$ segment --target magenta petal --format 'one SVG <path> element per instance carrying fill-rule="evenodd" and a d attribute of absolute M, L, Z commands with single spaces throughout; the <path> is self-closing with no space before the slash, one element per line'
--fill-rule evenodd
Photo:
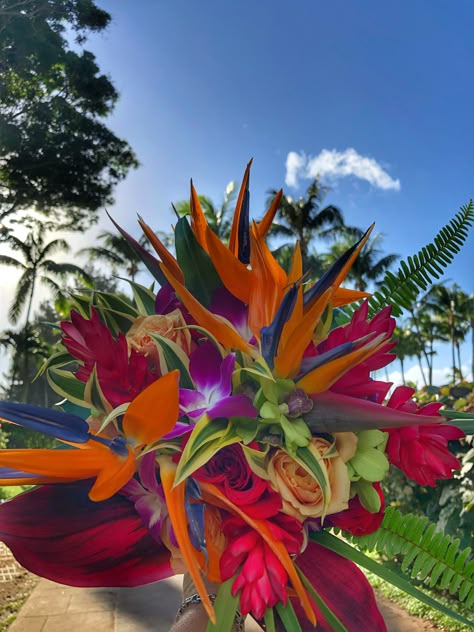
<path fill-rule="evenodd" d="M 180 437 L 184 435 L 189 432 L 191 432 L 194 427 L 194 424 L 188 424 L 180 422 L 177 422 L 171 431 L 162 437 L 160 441 L 164 441 Z"/>
<path fill-rule="evenodd" d="M 205 408 L 207 404 L 207 400 L 201 392 L 194 390 L 181 388 L 179 391 L 179 400 L 180 410 L 184 413 L 188 413 L 194 411 L 198 409 Z"/>
<path fill-rule="evenodd" d="M 105 586 L 109 587 L 136 586 L 151 583 L 173 575 L 169 560 L 170 556 L 168 550 L 153 539 L 143 524 L 132 503 L 118 494 L 102 503 L 89 501 L 88 494 L 91 482 L 82 483 L 50 485 L 37 488 L 0 505 L 0 538 L 10 549 L 20 564 L 34 573 L 60 583 L 82 587 Z"/>
<path fill-rule="evenodd" d="M 250 399 L 246 396 L 242 394 L 226 397 L 222 399 L 207 410 L 207 414 L 211 418 L 223 417 L 227 418 L 239 416 L 245 417 L 256 418 L 258 413 L 256 409 L 252 404 Z"/>
<path fill-rule="evenodd" d="M 156 450 L 145 455 L 142 460 L 139 469 L 139 477 L 142 484 L 145 488 L 151 492 L 154 492 L 161 495 L 162 494 L 161 487 L 157 481 L 155 460 Z"/>
<path fill-rule="evenodd" d="M 366 630 L 372 632 L 386 632 L 387 628 L 377 606 L 372 588 L 364 575 L 354 563 L 314 542 L 309 542 L 305 551 L 296 559 L 296 563 L 326 604 L 346 627 L 349 632 L 358 632 Z M 333 628 L 329 626 L 316 607 L 317 628 L 313 627 L 307 619 L 300 605 L 295 599 L 291 600 L 301 624 L 303 632 L 331 632 Z"/>
<path fill-rule="evenodd" d="M 218 350 L 212 342 L 207 341 L 202 344 L 191 354 L 189 367 L 190 373 L 197 390 L 206 395 L 211 392 L 219 383 L 221 379 L 221 369 L 222 358 Z"/>
<path fill-rule="evenodd" d="M 235 356 L 229 353 L 222 361 L 220 368 L 220 377 L 212 392 L 211 399 L 212 403 L 231 394 L 232 388 L 232 375 L 235 365 Z"/>

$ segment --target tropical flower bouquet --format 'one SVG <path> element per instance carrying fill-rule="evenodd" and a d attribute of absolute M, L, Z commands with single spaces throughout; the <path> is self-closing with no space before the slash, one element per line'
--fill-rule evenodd
<path fill-rule="evenodd" d="M 32 484 L 35 488 L 0 506 L 0 536 L 23 566 L 44 577 L 73 586 L 137 586 L 188 571 L 209 618 L 208 631 L 230 632 L 236 612 L 252 615 L 266 630 L 386 630 L 371 588 L 355 561 L 446 612 L 405 578 L 376 563 L 360 550 L 370 548 L 405 554 L 404 567 L 414 577 L 448 589 L 469 606 L 474 600 L 474 564 L 457 543 L 414 516 L 404 517 L 384 504 L 383 483 L 391 463 L 424 487 L 451 476 L 460 466 L 447 444 L 472 430 L 472 420 L 443 411 L 436 402 L 418 408 L 408 387 L 398 387 L 389 395 L 390 383 L 371 378 L 371 373 L 394 360 L 393 311 L 408 301 L 456 251 L 474 217 L 473 205 L 463 208 L 430 246 L 402 267 L 376 296 L 341 287 L 372 228 L 318 280 L 303 270 L 300 248 L 296 243 L 288 273 L 277 263 L 265 240 L 279 206 L 280 193 L 260 222 L 249 222 L 249 165 L 238 197 L 229 245 L 222 243 L 207 224 L 195 190 L 191 186 L 191 217 L 177 220 L 175 258 L 141 218 L 141 226 L 158 256 L 152 255 L 118 227 L 162 287 L 158 292 L 132 282 L 133 300 L 103 292 L 75 295 L 71 321 L 61 322 L 62 344 L 42 369 L 62 401 L 55 410 L 1 402 L 0 418 L 58 439 L 58 449 L 0 449 L 0 485 Z M 220 584 L 215 601 L 208 596 L 205 580 Z"/>

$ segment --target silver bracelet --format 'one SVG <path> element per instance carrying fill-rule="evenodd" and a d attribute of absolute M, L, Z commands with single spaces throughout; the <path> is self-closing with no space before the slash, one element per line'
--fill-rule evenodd
<path fill-rule="evenodd" d="M 177 612 L 176 618 L 176 622 L 181 618 L 183 614 L 190 605 L 202 603 L 201 597 L 196 593 L 185 599 L 181 605 Z M 236 632 L 244 632 L 245 620 L 241 613 L 237 609 L 235 616 L 235 620 Z M 208 594 L 209 598 L 213 605 L 216 599 L 216 594 Z"/>

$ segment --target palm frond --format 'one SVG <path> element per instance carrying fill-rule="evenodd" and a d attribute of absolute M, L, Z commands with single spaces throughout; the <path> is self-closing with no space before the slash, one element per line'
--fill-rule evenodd
<path fill-rule="evenodd" d="M 33 280 L 32 269 L 26 269 L 20 278 L 17 284 L 15 293 L 9 311 L 9 318 L 14 325 L 18 320 L 29 296 Z"/>
<path fill-rule="evenodd" d="M 25 269 L 26 267 L 23 263 L 14 258 L 7 255 L 0 255 L 0 265 L 2 265 L 14 267 L 18 269 Z"/>
<path fill-rule="evenodd" d="M 424 247 L 416 254 L 402 261 L 399 270 L 395 273 L 387 271 L 381 286 L 369 300 L 369 315 L 372 316 L 385 306 L 392 305 L 393 315 L 400 316 L 404 309 L 411 309 L 420 291 L 426 291 L 434 279 L 439 279 L 444 272 L 444 268 L 448 266 L 464 244 L 467 238 L 469 230 L 474 220 L 474 204 L 472 199 L 467 205 L 463 206 L 450 222 L 442 228 L 431 243 Z M 357 309 L 358 305 L 347 307 L 347 313 L 351 313 Z"/>
<path fill-rule="evenodd" d="M 125 262 L 122 256 L 104 247 L 96 246 L 98 247 L 92 247 L 84 248 L 78 251 L 76 255 L 82 256 L 84 255 L 92 259 L 101 259 L 113 265 L 123 265 Z"/>
<path fill-rule="evenodd" d="M 66 240 L 60 238 L 53 240 L 47 244 L 41 251 L 39 258 L 42 260 L 51 255 L 58 252 L 62 251 L 66 253 L 70 251 L 70 246 Z"/>
<path fill-rule="evenodd" d="M 19 251 L 22 252 L 26 260 L 31 261 L 31 245 L 20 239 L 14 235 L 10 233 L 5 237 L 1 239 L 2 243 L 8 244 L 11 249 L 15 251 Z"/>
<path fill-rule="evenodd" d="M 41 265 L 41 269 L 48 272 L 49 274 L 53 274 L 59 278 L 63 279 L 69 275 L 75 276 L 86 282 L 88 284 L 93 285 L 93 278 L 77 265 L 69 263 L 58 263 L 51 260 L 44 260 Z"/>
<path fill-rule="evenodd" d="M 425 517 L 419 517 L 412 514 L 403 515 L 399 510 L 393 507 L 387 507 L 381 527 L 373 533 L 365 536 L 347 536 L 349 540 L 363 550 L 375 550 L 390 557 L 403 554 L 402 572 L 410 574 L 412 579 L 425 582 L 431 589 L 448 590 L 451 595 L 456 595 L 468 610 L 474 603 L 474 563 L 470 547 L 459 549 L 460 540 L 436 530 L 436 524 L 431 522 Z"/>

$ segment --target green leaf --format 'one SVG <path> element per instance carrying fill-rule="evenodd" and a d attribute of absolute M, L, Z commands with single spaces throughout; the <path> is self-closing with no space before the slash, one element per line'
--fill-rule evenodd
<path fill-rule="evenodd" d="M 278 614 L 285 628 L 289 632 L 302 632 L 302 628 L 296 615 L 290 600 L 289 599 L 285 607 L 281 602 L 277 603 L 276 608 Z"/>
<path fill-rule="evenodd" d="M 112 407 L 105 397 L 99 382 L 97 374 L 96 366 L 95 364 L 93 369 L 86 384 L 84 394 L 86 401 L 90 403 L 95 410 L 108 414 L 112 411 Z"/>
<path fill-rule="evenodd" d="M 207 623 L 206 632 L 231 632 L 233 628 L 236 612 L 238 608 L 239 598 L 239 593 L 234 597 L 232 594 L 231 589 L 236 577 L 234 576 L 221 584 L 219 587 L 214 605 L 217 622 L 214 624 L 210 621 Z"/>
<path fill-rule="evenodd" d="M 52 355 L 44 361 L 34 378 L 33 381 L 36 381 L 46 370 L 54 367 L 57 368 L 64 366 L 75 361 L 66 350 L 62 350 Z"/>
<path fill-rule="evenodd" d="M 230 445 L 241 440 L 233 429 L 230 426 L 229 420 L 222 418 L 210 420 L 206 414 L 204 414 L 194 428 L 182 454 L 176 471 L 175 486 L 183 481 L 197 469 L 202 466 L 220 449 L 226 445 Z"/>
<path fill-rule="evenodd" d="M 297 449 L 295 454 L 289 455 L 296 461 L 312 476 L 313 476 L 320 486 L 323 497 L 324 506 L 326 509 L 328 502 L 328 496 L 327 492 L 329 488 L 329 482 L 326 469 L 321 467 L 320 460 L 321 458 L 318 452 L 310 446 L 308 447 L 301 447 Z"/>
<path fill-rule="evenodd" d="M 180 384 L 181 388 L 194 389 L 194 385 L 189 372 L 189 358 L 179 346 L 174 342 L 156 333 L 149 332 L 149 336 L 153 339 L 159 351 L 162 351 L 166 365 L 167 370 L 170 371 L 177 369 L 180 371 Z"/>
<path fill-rule="evenodd" d="M 387 271 L 382 286 L 372 296 L 369 300 L 369 317 L 373 316 L 387 305 L 392 305 L 392 316 L 400 316 L 404 310 L 412 307 L 419 293 L 426 290 L 429 284 L 440 276 L 466 241 L 471 226 L 474 221 L 474 204 L 472 200 L 464 206 L 460 210 L 449 223 L 442 228 L 431 243 L 424 247 L 415 255 L 402 262 L 396 274 Z M 351 314 L 362 304 L 359 302 L 345 307 L 345 312 Z"/>
<path fill-rule="evenodd" d="M 268 608 L 265 612 L 264 617 L 265 628 L 266 632 L 276 632 L 274 614 L 273 608 Z"/>
<path fill-rule="evenodd" d="M 348 632 L 347 629 L 334 613 L 328 606 L 295 563 L 295 568 L 301 580 L 303 585 L 319 609 L 329 625 L 330 625 L 333 632 Z"/>
<path fill-rule="evenodd" d="M 85 400 L 85 384 L 77 379 L 72 372 L 62 370 L 60 369 L 52 368 L 47 371 L 47 379 L 50 386 L 57 394 L 73 403 L 85 408 L 90 408 L 90 406 Z"/>
<path fill-rule="evenodd" d="M 127 279 L 122 279 L 129 283 L 131 287 L 136 305 L 139 313 L 141 316 L 155 315 L 155 305 L 156 295 L 152 290 L 142 285 Z"/>
<path fill-rule="evenodd" d="M 368 557 L 363 553 L 340 539 L 326 532 L 323 531 L 310 534 L 310 538 L 326 548 L 352 561 L 358 565 L 363 567 L 429 606 L 435 609 L 465 625 L 472 626 L 474 622 L 468 620 L 452 610 L 446 607 L 419 590 L 406 579 Z"/>
<path fill-rule="evenodd" d="M 223 285 L 218 275 L 210 257 L 198 242 L 188 222 L 187 218 L 183 217 L 178 220 L 175 230 L 175 234 L 176 252 L 178 263 L 184 274 L 185 284 L 186 289 L 202 304 L 207 308 L 209 307 L 215 290 Z"/>

